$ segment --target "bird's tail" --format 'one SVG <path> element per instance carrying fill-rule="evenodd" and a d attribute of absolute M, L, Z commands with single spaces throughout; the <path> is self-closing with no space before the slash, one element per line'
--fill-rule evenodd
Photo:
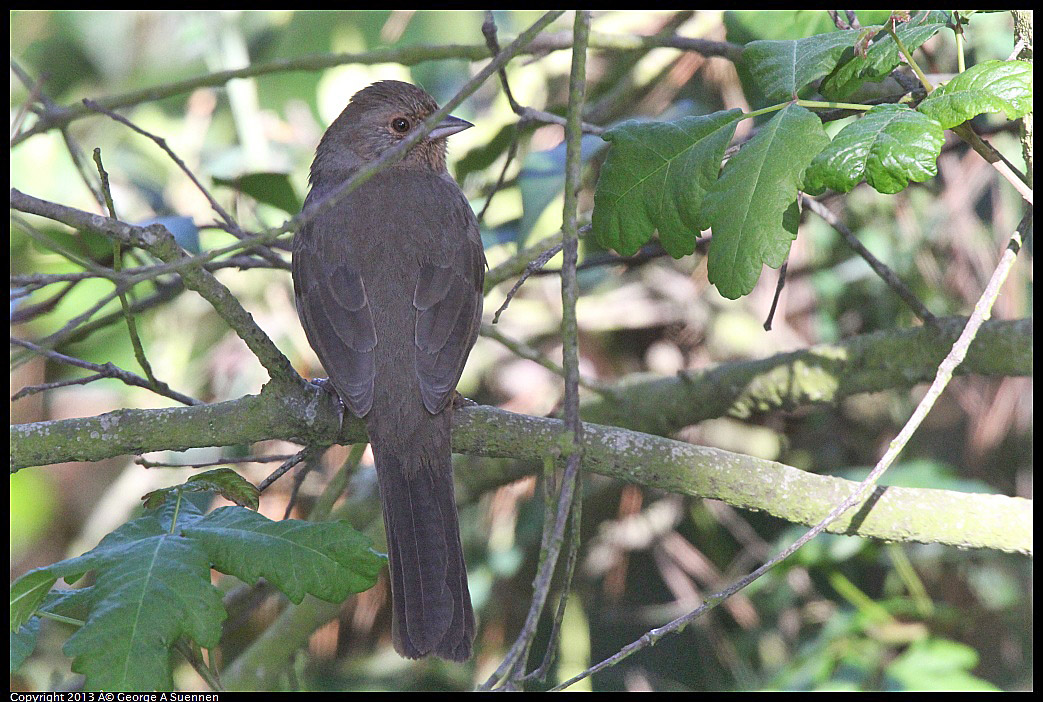
<path fill-rule="evenodd" d="M 378 476 L 387 541 L 393 606 L 392 636 L 395 650 L 407 658 L 418 658 L 431 654 L 453 661 L 464 661 L 471 657 L 475 626 L 462 550 L 454 492 L 450 442 L 450 410 L 434 415 L 426 415 L 417 427 L 369 427 Z"/>

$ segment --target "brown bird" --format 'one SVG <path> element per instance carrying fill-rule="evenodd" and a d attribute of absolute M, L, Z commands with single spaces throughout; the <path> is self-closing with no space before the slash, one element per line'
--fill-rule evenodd
<path fill-rule="evenodd" d="M 396 651 L 409 659 L 433 654 L 456 662 L 470 658 L 475 627 L 468 588 L 454 495 L 450 440 L 452 395 L 480 327 L 485 261 L 476 219 L 467 200 L 446 169 L 446 138 L 474 125 L 450 115 L 410 150 L 404 159 L 374 176 L 301 229 L 294 239 L 292 272 L 298 310 L 303 327 L 339 398 L 354 414 L 365 419 L 377 469 L 387 541 L 393 606 L 392 637 Z M 409 135 L 439 107 L 424 90 L 403 82 L 382 80 L 358 92 L 321 138 L 312 167 L 305 211 L 336 190 L 355 173 Z"/>

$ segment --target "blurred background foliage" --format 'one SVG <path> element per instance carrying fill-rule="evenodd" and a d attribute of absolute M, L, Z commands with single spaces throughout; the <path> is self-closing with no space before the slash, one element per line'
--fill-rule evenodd
<path fill-rule="evenodd" d="M 1022 556 L 822 535 L 783 565 L 685 631 L 574 687 L 605 690 L 798 689 L 812 690 L 1031 689 L 1031 562 Z M 584 267 L 579 314 L 583 373 L 603 382 L 641 371 L 663 374 L 767 355 L 915 322 L 910 312 L 824 222 L 806 212 L 772 332 L 762 330 L 778 274 L 767 270 L 752 295 L 732 303 L 708 286 L 702 253 L 676 261 L 651 252 L 638 263 Z M 36 12 L 10 14 L 11 57 L 59 105 L 171 83 L 200 74 L 307 55 L 444 44 L 483 45 L 481 12 Z M 802 528 L 715 502 L 680 497 L 592 476 L 586 483 L 581 559 L 564 621 L 562 652 L 550 682 L 566 679 L 740 576 L 802 533 Z M 443 102 L 485 62 L 450 59 L 271 73 L 134 105 L 120 112 L 165 140 L 247 230 L 277 225 L 293 214 L 305 195 L 312 152 L 323 130 L 357 90 L 378 79 L 411 80 Z M 403 661 L 390 650 L 386 582 L 346 603 L 338 618 L 317 631 L 274 685 L 299 689 L 467 689 L 490 673 L 515 635 L 527 609 L 539 544 L 543 505 L 532 477 L 473 497 L 460 510 L 471 588 L 480 622 L 477 656 L 469 665 Z M 830 203 L 867 247 L 891 267 L 937 315 L 968 314 L 1020 215 L 1020 199 L 981 158 L 950 136 L 936 178 L 890 197 L 863 186 Z M 497 80 L 490 80 L 454 113 L 477 125 L 450 140 L 450 165 L 483 220 L 482 234 L 491 266 L 560 228 L 564 149 L 560 126 L 531 124 L 520 129 Z M 884 482 L 1031 496 L 1031 378 L 957 378 Z M 148 469 L 122 458 L 25 470 L 11 477 L 11 576 L 84 551 L 133 514 L 142 493 L 186 479 L 190 469 Z M 722 418 L 681 430 L 677 438 L 762 456 L 811 471 L 858 478 L 888 444 L 920 396 L 917 390 L 853 396 L 834 408 L 794 409 L 744 421 Z M 666 119 L 747 105 L 734 66 L 727 60 L 658 47 L 640 51 L 591 51 L 586 120 L 606 127 L 628 118 Z M 173 216 L 180 243 L 191 251 L 230 244 L 200 192 L 152 142 L 102 115 L 72 122 L 68 134 L 85 154 L 100 146 L 120 218 L 137 223 Z M 245 346 L 197 295 L 189 293 L 150 307 L 136 318 L 148 357 L 159 378 L 193 397 L 214 403 L 259 391 L 267 376 Z M 749 12 L 595 12 L 594 32 L 648 35 L 662 32 L 741 43 L 762 38 L 796 38 L 835 29 L 825 11 Z M 537 416 L 555 411 L 562 394 L 560 378 L 487 338 L 479 338 L 459 390 L 478 401 Z M 324 375 L 299 328 L 287 271 L 224 269 L 217 274 L 305 376 Z M 11 185 L 37 197 L 100 212 L 58 131 L 23 141 L 11 151 Z M 12 219 L 10 246 L 14 274 L 74 272 L 82 268 L 55 248 L 111 264 L 111 245 L 42 220 Z M 165 407 L 165 398 L 108 380 L 29 396 L 10 405 L 14 423 L 93 415 L 120 407 Z M 503 333 L 560 362 L 558 277 L 531 278 L 497 325 Z M 516 58 L 507 68 L 519 103 L 564 115 L 569 51 Z M 48 621 L 35 654 L 11 680 L 12 689 L 63 688 L 76 683 L 59 646 L 70 631 Z M 11 334 L 32 340 L 53 332 L 113 289 L 94 278 L 70 287 L 45 314 L 20 316 Z M 123 321 L 115 320 L 59 347 L 67 354 L 139 372 Z M 967 31 L 967 64 L 1009 56 L 1014 42 L 1009 13 L 975 15 Z M 226 636 L 221 656 L 230 662 L 287 604 L 269 593 Z M 1016 319 L 1030 314 L 1031 256 L 1025 251 L 996 305 L 995 317 Z M 12 351 L 11 390 L 87 373 Z M 293 453 L 293 446 L 270 442 L 256 446 L 149 455 L 152 459 L 194 463 L 231 455 Z M 941 32 L 918 52 L 932 73 L 957 70 L 952 32 Z M 994 116 L 975 120 L 996 147 L 1023 169 L 1016 129 Z M 588 135 L 581 211 L 587 218 L 605 142 Z M 536 11 L 496 11 L 502 45 L 537 18 Z M 291 487 L 283 480 L 262 500 L 262 513 L 280 519 Z M 326 477 L 314 472 L 303 482 L 298 516 L 320 492 Z M 12 301 L 12 316 L 55 296 L 60 285 Z M 11 73 L 12 122 L 31 92 Z M 519 148 L 501 190 L 487 203 L 515 137 Z M 368 458 L 348 491 L 364 492 L 374 482 Z M 343 462 L 348 449 L 335 446 L 325 457 L 327 476 Z M 357 524 L 382 544 L 380 525 L 360 510 Z M 602 263 L 606 255 L 585 240 L 580 263 Z M 510 280 L 487 296 L 487 319 L 503 300 Z M 256 482 L 272 467 L 248 463 L 239 469 Z M 188 689 L 203 687 L 186 664 L 177 680 Z M 458 483 L 466 485 L 473 457 L 458 457 Z M 158 291 L 151 282 L 132 290 L 132 299 L 149 299 Z M 548 31 L 571 27 L 568 14 Z M 862 12 L 864 25 L 882 20 Z"/>

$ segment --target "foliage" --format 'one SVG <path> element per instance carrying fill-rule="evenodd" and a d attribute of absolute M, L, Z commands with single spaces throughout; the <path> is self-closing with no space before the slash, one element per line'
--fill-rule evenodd
<path fill-rule="evenodd" d="M 734 129 L 735 113 L 724 113 L 655 124 L 625 123 L 604 136 L 613 144 L 595 194 L 594 233 L 600 243 L 629 256 L 649 242 L 654 227 L 665 250 L 676 258 L 692 253 L 701 230 L 714 230 L 709 256 L 709 279 L 726 298 L 735 299 L 753 291 L 763 266 L 781 267 L 798 232 L 798 189 L 820 194 L 826 187 L 846 193 L 863 179 L 886 195 L 902 191 L 910 181 L 922 182 L 937 174 L 936 160 L 944 140 L 941 132 L 984 112 L 1005 112 L 1010 120 L 1031 111 L 1031 65 L 1021 61 L 990 61 L 978 64 L 931 93 L 915 110 L 901 104 L 842 106 L 867 111 L 829 142 L 818 119 L 799 105 L 816 107 L 836 105 L 800 100 L 814 80 L 830 74 L 819 89 L 834 96 L 851 94 L 862 80 L 881 80 L 900 63 L 898 43 L 881 27 L 823 33 L 800 39 L 751 41 L 743 50 L 741 64 L 760 106 L 771 105 L 744 117 L 779 111 L 720 169 L 723 148 Z M 948 21 L 944 11 L 924 12 L 893 28 L 894 35 L 910 52 L 939 31 Z M 876 33 L 872 45 L 855 48 Z M 845 49 L 855 53 L 842 63 Z"/>
<path fill-rule="evenodd" d="M 219 642 L 225 613 L 220 591 L 211 584 L 210 568 L 253 584 L 263 577 L 298 605 L 306 593 L 334 603 L 372 586 L 384 559 L 370 548 L 369 541 L 342 521 L 318 523 L 290 520 L 275 522 L 243 507 L 222 507 L 206 514 L 178 492 L 175 498 L 108 534 L 98 546 L 81 556 L 29 571 L 11 585 L 11 630 L 22 661 L 31 650 L 40 615 L 46 616 L 60 600 L 47 598 L 59 577 L 71 585 L 90 572 L 95 576 L 90 586 L 76 591 L 86 612 L 81 627 L 67 640 L 63 651 L 73 659 L 72 670 L 85 674 L 87 690 L 152 690 L 173 688 L 170 654 L 181 635 L 201 646 L 213 649 Z M 187 490 L 227 493 L 230 475 L 187 483 Z M 152 506 L 161 501 L 156 493 L 151 500 Z"/>

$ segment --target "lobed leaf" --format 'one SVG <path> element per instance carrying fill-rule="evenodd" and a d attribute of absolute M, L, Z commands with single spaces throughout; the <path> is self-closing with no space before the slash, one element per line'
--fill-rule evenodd
<path fill-rule="evenodd" d="M 175 498 L 187 492 L 204 492 L 215 493 L 238 505 L 255 510 L 259 508 L 259 491 L 255 486 L 230 468 L 224 467 L 203 472 L 191 477 L 183 484 L 159 489 L 146 494 L 142 497 L 144 509 L 154 509 L 167 502 L 168 498 Z"/>
<path fill-rule="evenodd" d="M 603 137 L 613 144 L 601 171 L 596 189 L 592 222 L 593 233 L 599 243 L 624 255 L 631 255 L 651 239 L 656 230 L 664 249 L 676 258 L 693 253 L 699 233 L 699 212 L 706 191 L 717 179 L 724 153 L 743 111 L 734 109 L 701 116 L 687 117 L 670 122 L 626 122 L 608 131 Z"/>
<path fill-rule="evenodd" d="M 937 88 L 920 103 L 918 110 L 941 124 L 944 129 L 952 128 L 983 112 L 1004 112 L 1011 121 L 1032 112 L 1032 64 L 1024 61 L 1010 61 L 992 60 L 980 63 L 957 75 L 947 83 Z"/>
<path fill-rule="evenodd" d="M 184 534 L 205 549 L 216 570 L 233 575 L 253 585 L 261 576 L 286 594 L 292 602 L 299 605 L 306 593 L 331 602 L 340 602 L 350 595 L 367 589 L 374 584 L 385 559 L 370 548 L 370 541 L 343 520 L 317 523 L 295 520 L 272 521 L 255 512 L 234 507 L 221 507 L 185 528 Z"/>
<path fill-rule="evenodd" d="M 834 71 L 821 82 L 819 89 L 821 94 L 831 100 L 842 100 L 850 96 L 866 81 L 881 81 L 902 63 L 901 52 L 891 36 L 881 28 L 862 57 L 853 51 L 842 57 Z M 919 11 L 908 22 L 897 25 L 896 34 L 911 53 L 949 23 L 949 14 L 939 10 Z"/>
<path fill-rule="evenodd" d="M 99 565 L 92 595 L 93 607 L 85 624 L 67 640 L 62 650 L 73 659 L 72 670 L 85 675 L 87 689 L 122 690 L 172 689 L 171 649 L 180 636 L 187 635 L 203 647 L 216 647 L 221 637 L 221 623 L 226 617 L 219 590 L 210 583 L 210 565 L 205 551 L 196 544 L 181 536 L 164 532 L 118 546 Z"/>
<path fill-rule="evenodd" d="M 804 181 L 805 189 L 812 192 L 828 187 L 839 192 L 848 192 L 864 178 L 873 187 L 881 193 L 892 194 L 903 190 L 910 181 L 921 182 L 937 175 L 936 160 L 944 143 L 943 129 L 936 121 L 903 105 L 887 104 L 872 108 L 862 117 L 846 126 L 835 136 L 830 145 L 817 156 L 807 170 Z"/>
<path fill-rule="evenodd" d="M 796 203 L 797 193 L 803 173 L 812 160 L 829 142 L 818 117 L 803 107 L 791 104 L 777 113 L 728 163 L 705 196 L 703 214 L 705 224 L 713 228 L 713 236 L 708 259 L 708 277 L 724 297 L 735 299 L 748 293 L 755 287 L 763 264 L 777 269 L 786 259 L 792 240 L 796 237 L 799 214 Z"/>
<path fill-rule="evenodd" d="M 791 100 L 804 88 L 816 79 L 828 74 L 833 70 L 844 51 L 854 45 L 859 35 L 858 30 L 843 30 L 815 35 L 795 40 L 762 40 L 750 42 L 743 50 L 740 61 L 741 67 L 758 98 L 754 107 L 761 107 Z"/>

